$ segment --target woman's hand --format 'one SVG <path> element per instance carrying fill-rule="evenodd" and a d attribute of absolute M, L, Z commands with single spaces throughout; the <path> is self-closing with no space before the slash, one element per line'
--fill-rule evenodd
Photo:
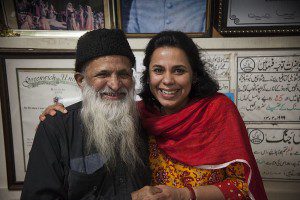
<path fill-rule="evenodd" d="M 41 121 L 44 121 L 46 119 L 46 115 L 48 114 L 52 116 L 54 116 L 56 113 L 56 111 L 59 111 L 63 113 L 67 113 L 67 111 L 64 106 L 64 105 L 60 103 L 56 103 L 56 104 L 48 106 L 42 113 L 39 117 L 40 122 Z"/>

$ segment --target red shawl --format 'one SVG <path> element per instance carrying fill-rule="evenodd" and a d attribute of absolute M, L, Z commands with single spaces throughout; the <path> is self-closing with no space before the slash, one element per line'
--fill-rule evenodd
<path fill-rule="evenodd" d="M 255 159 L 253 155 L 246 128 L 242 119 L 234 103 L 224 95 L 218 93 L 214 96 L 195 101 L 191 101 L 185 108 L 174 114 L 161 116 L 158 110 L 154 108 L 148 111 L 143 102 L 139 102 L 138 106 L 141 113 L 142 124 L 149 134 L 155 136 L 159 148 L 163 150 L 167 155 L 176 160 L 191 166 L 196 166 L 211 165 L 224 165 L 239 161 L 245 163 L 249 167 L 245 169 L 250 191 L 255 198 L 260 200 L 267 199 Z"/>

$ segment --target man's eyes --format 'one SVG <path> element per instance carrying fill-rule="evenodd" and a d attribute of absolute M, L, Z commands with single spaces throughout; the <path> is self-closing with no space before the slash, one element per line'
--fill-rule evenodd
<path fill-rule="evenodd" d="M 100 72 L 102 73 L 98 73 L 97 76 L 97 77 L 104 78 L 108 77 L 111 75 L 109 73 L 105 72 Z"/>
<path fill-rule="evenodd" d="M 118 77 L 123 78 L 130 78 L 133 76 L 131 75 L 133 74 L 129 73 L 125 72 L 127 73 L 122 73 L 118 74 Z"/>
<path fill-rule="evenodd" d="M 121 79 L 126 78 L 131 78 L 132 76 L 132 74 L 127 72 L 122 72 L 118 74 L 117 75 L 118 78 L 123 78 Z M 103 78 L 107 78 L 111 76 L 112 76 L 112 74 L 107 72 L 100 72 L 102 73 L 98 73 L 96 76 L 96 77 Z"/>

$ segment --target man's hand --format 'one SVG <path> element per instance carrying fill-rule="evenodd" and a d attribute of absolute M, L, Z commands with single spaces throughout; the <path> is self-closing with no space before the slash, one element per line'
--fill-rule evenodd
<path fill-rule="evenodd" d="M 186 200 L 190 199 L 190 193 L 188 189 L 186 188 L 176 188 L 164 185 L 159 185 L 154 187 L 158 188 L 162 190 L 162 193 L 160 194 L 164 194 L 164 200 Z"/>
<path fill-rule="evenodd" d="M 190 194 L 188 189 L 186 188 L 174 188 L 169 186 L 163 185 L 159 185 L 157 186 L 146 186 L 139 190 L 134 192 L 131 194 L 132 198 L 132 200 L 186 200 L 190 198 Z"/>
<path fill-rule="evenodd" d="M 42 113 L 39 117 L 40 122 L 41 121 L 44 121 L 46 119 L 46 115 L 48 114 L 52 116 L 54 116 L 56 113 L 56 111 L 59 111 L 63 113 L 67 113 L 67 111 L 64 106 L 64 105 L 60 103 L 56 103 L 56 104 L 48 106 Z"/>
<path fill-rule="evenodd" d="M 156 194 L 159 194 L 163 191 L 162 190 L 153 186 L 146 186 L 144 187 L 139 190 L 132 193 L 131 194 L 132 200 L 152 200 L 159 199 L 156 196 Z"/>

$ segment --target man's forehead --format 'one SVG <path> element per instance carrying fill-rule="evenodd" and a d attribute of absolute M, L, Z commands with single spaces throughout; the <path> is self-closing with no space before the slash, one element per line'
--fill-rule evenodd
<path fill-rule="evenodd" d="M 90 63 L 113 64 L 117 64 L 127 66 L 130 68 L 132 67 L 130 60 L 126 56 L 116 55 L 109 55 L 107 56 L 103 56 L 95 58 L 94 59 L 90 61 Z"/>
<path fill-rule="evenodd" d="M 118 55 L 113 55 L 111 56 L 102 56 L 94 59 L 90 62 L 89 63 L 87 68 L 94 71 L 117 71 L 115 72 L 122 71 L 127 71 L 131 72 L 133 71 L 132 66 L 130 61 L 127 57 Z"/>
<path fill-rule="evenodd" d="M 113 60 L 125 62 L 123 63 L 130 63 L 130 59 L 128 57 L 121 55 L 105 55 L 107 56 L 102 56 L 95 58 L 103 61 L 109 61 L 109 62 Z"/>

